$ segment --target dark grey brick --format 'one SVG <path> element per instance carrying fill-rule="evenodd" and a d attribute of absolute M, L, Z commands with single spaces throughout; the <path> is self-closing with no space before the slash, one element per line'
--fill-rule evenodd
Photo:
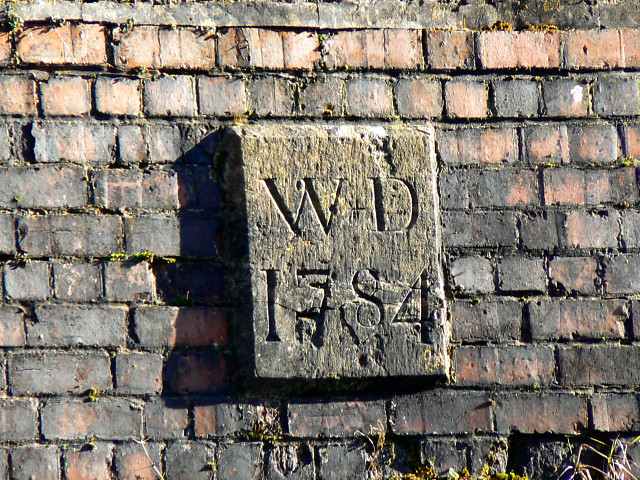
<path fill-rule="evenodd" d="M 108 346 L 122 346 L 126 345 L 127 327 L 126 319 L 127 313 L 127 308 L 122 306 L 60 305 L 46 305 L 35 308 L 37 322 L 27 324 L 27 343 L 32 346 L 62 346 L 85 345 Z"/>
<path fill-rule="evenodd" d="M 237 443 L 233 444 L 219 444 L 217 451 L 217 478 L 220 480 L 233 480 L 237 479 L 256 480 L 260 480 L 262 475 L 262 448 L 260 443 Z"/>
<path fill-rule="evenodd" d="M 511 79 L 496 81 L 493 85 L 494 93 L 494 101 L 498 117 L 532 117 L 537 116 L 538 112 L 539 98 L 539 86 L 537 82 L 529 80 Z"/>

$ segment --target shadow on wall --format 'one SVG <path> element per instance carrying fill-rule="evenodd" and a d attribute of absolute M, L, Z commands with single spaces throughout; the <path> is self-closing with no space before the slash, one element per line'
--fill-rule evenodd
<path fill-rule="evenodd" d="M 230 306 L 226 291 L 223 260 L 225 254 L 223 250 L 224 221 L 222 217 L 222 172 L 226 155 L 220 144 L 221 132 L 217 131 L 209 134 L 193 148 L 177 160 L 174 167 L 178 184 L 179 212 L 176 219 L 150 216 L 135 219 L 142 222 L 140 230 L 147 230 L 145 237 L 152 239 L 152 247 L 132 248 L 138 251 L 150 251 L 158 255 L 152 262 L 158 300 L 167 306 L 139 306 L 134 313 L 135 334 L 142 347 L 151 346 L 169 349 L 164 361 L 162 395 L 167 407 L 184 407 L 179 398 L 189 395 L 223 394 L 228 392 L 231 386 L 229 378 L 231 356 L 230 345 L 231 321 Z M 129 230 L 136 229 L 135 222 Z"/>

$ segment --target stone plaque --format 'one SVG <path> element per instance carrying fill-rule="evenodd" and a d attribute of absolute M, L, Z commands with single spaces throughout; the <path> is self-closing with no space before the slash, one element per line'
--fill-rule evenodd
<path fill-rule="evenodd" d="M 447 343 L 449 330 L 444 319 L 444 302 L 440 257 L 440 240 L 433 129 L 429 127 L 292 126 L 235 126 L 226 135 L 228 152 L 227 187 L 238 229 L 247 237 L 233 242 L 244 245 L 245 255 L 234 289 L 246 294 L 244 318 L 238 319 L 245 334 L 254 376 L 265 378 L 308 379 L 427 376 L 442 375 L 448 371 Z"/>

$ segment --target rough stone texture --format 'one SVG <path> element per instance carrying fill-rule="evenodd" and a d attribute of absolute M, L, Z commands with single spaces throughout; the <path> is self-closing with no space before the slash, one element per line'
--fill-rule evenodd
<path fill-rule="evenodd" d="M 237 223 L 246 222 L 249 228 L 247 241 L 251 268 L 252 324 L 246 327 L 252 334 L 257 376 L 271 378 L 329 378 L 439 374 L 446 373 L 446 355 L 442 349 L 445 332 L 435 300 L 441 297 L 442 277 L 437 265 L 439 240 L 435 222 L 439 214 L 434 203 L 432 131 L 384 129 L 380 128 L 246 127 L 229 133 L 229 148 L 242 164 L 231 174 L 236 185 L 244 185 L 246 196 L 234 195 Z M 348 253 L 354 251 L 361 252 L 356 259 Z"/>

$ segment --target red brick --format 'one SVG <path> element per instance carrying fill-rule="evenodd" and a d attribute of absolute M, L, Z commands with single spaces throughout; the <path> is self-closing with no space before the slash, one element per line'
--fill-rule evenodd
<path fill-rule="evenodd" d="M 544 193 L 545 205 L 555 205 L 559 204 L 572 205 L 583 205 L 586 201 L 586 188 L 584 171 L 570 168 L 565 168 L 561 169 L 544 169 Z"/>
<path fill-rule="evenodd" d="M 248 67 L 250 56 L 249 43 L 244 29 L 236 28 L 230 28 L 228 29 L 221 29 L 218 34 L 218 65 L 222 68 L 226 68 L 231 67 L 235 68 Z"/>
<path fill-rule="evenodd" d="M 566 216 L 565 224 L 566 234 L 566 243 L 569 248 L 614 248 L 618 246 L 618 238 L 620 235 L 620 228 L 618 214 L 614 211 L 607 212 L 606 214 L 592 214 L 580 211 L 571 211 Z"/>
<path fill-rule="evenodd" d="M 289 434 L 298 437 L 334 437 L 353 436 L 359 433 L 368 434 L 376 430 L 384 433 L 386 429 L 386 414 L 384 403 L 379 401 L 375 402 L 348 401 L 346 402 L 295 403 L 288 405 L 288 414 Z"/>
<path fill-rule="evenodd" d="M 549 274 L 552 284 L 561 291 L 570 292 L 577 292 L 587 294 L 596 294 L 595 283 L 597 279 L 596 268 L 597 270 L 597 259 L 589 257 L 558 257 L 549 260 Z"/>
<path fill-rule="evenodd" d="M 447 115 L 453 118 L 484 118 L 488 116 L 488 88 L 485 82 L 480 81 L 462 80 L 453 80 L 446 83 L 445 88 L 445 95 Z"/>
<path fill-rule="evenodd" d="M 551 117 L 582 117 L 587 116 L 589 108 L 589 102 L 588 87 L 573 79 L 560 78 L 548 80 L 543 83 L 543 97 L 547 115 Z"/>
<path fill-rule="evenodd" d="M 393 102 L 390 88 L 384 80 L 372 78 L 356 78 L 348 82 L 346 98 L 347 102 L 347 114 L 363 117 L 385 117 L 393 114 Z"/>
<path fill-rule="evenodd" d="M 624 125 L 624 137 L 625 155 L 632 158 L 640 158 L 640 125 Z"/>
<path fill-rule="evenodd" d="M 45 83 L 41 84 L 41 102 L 44 115 L 51 116 L 65 115 L 74 116 L 79 116 L 88 113 L 90 109 L 90 105 L 89 84 L 87 80 L 80 77 L 53 77 Z"/>
<path fill-rule="evenodd" d="M 319 43 L 317 36 L 309 32 L 281 32 L 284 57 L 284 69 L 312 69 L 316 62 L 320 60 Z"/>
<path fill-rule="evenodd" d="M 214 68 L 216 63 L 215 42 L 214 36 L 200 33 L 192 29 L 186 28 L 158 29 L 158 27 L 144 26 L 137 26 L 126 34 L 121 34 L 118 30 L 114 31 L 114 37 L 116 41 L 114 56 L 118 67 L 129 69 L 141 67 L 155 69 L 175 69 L 179 68 L 190 69 L 202 69 L 206 70 Z"/>
<path fill-rule="evenodd" d="M 27 323 L 27 343 L 31 346 L 73 346 L 80 345 L 113 347 L 126 345 L 127 323 L 126 318 L 128 311 L 126 307 L 116 306 L 111 307 L 100 305 L 67 305 L 51 304 L 36 307 L 34 312 L 37 321 Z"/>
<path fill-rule="evenodd" d="M 128 394 L 149 394 L 158 393 L 162 387 L 162 372 L 163 360 L 162 356 L 157 354 L 144 352 L 130 352 L 116 354 L 116 384 L 118 392 Z"/>
<path fill-rule="evenodd" d="M 517 393 L 512 395 L 498 397 L 495 407 L 496 423 L 497 430 L 501 433 L 509 433 L 514 430 L 523 433 L 579 434 L 588 428 L 588 412 L 586 399 L 573 394 L 547 394 L 543 395 L 537 394 Z"/>
<path fill-rule="evenodd" d="M 624 202 L 631 204 L 638 202 L 638 193 L 636 185 L 635 170 L 632 166 L 609 170 L 582 170 L 570 168 L 546 169 L 543 177 L 545 197 L 545 204 L 550 205 L 556 204 L 565 205 L 599 205 L 605 203 L 611 203 L 618 204 Z"/>
<path fill-rule="evenodd" d="M 625 301 L 615 300 L 607 300 L 557 301 L 537 301 L 529 304 L 529 312 L 532 336 L 534 340 L 601 339 L 621 339 L 625 337 L 625 323 L 630 315 Z"/>
<path fill-rule="evenodd" d="M 599 386 L 612 385 L 620 387 L 640 384 L 640 348 L 636 346 L 611 344 L 602 344 L 598 345 L 584 345 L 558 349 L 559 381 L 561 385 L 591 386 Z"/>
<path fill-rule="evenodd" d="M 155 278 L 148 263 L 146 262 L 135 263 L 123 262 L 110 262 L 105 265 L 104 279 L 105 285 L 105 296 L 108 300 L 120 302 L 125 301 L 149 301 L 155 299 Z"/>
<path fill-rule="evenodd" d="M 114 57 L 117 66 L 128 68 L 161 68 L 161 64 L 159 56 L 160 49 L 158 31 L 158 27 L 146 27 L 142 26 L 133 28 L 131 31 L 125 34 L 121 34 L 116 30 L 113 35 L 116 43 L 114 47 Z"/>
<path fill-rule="evenodd" d="M 395 69 L 415 69 L 423 64 L 422 33 L 420 30 L 399 29 L 384 29 L 384 64 L 386 68 Z"/>
<path fill-rule="evenodd" d="M 340 76 L 320 76 L 310 81 L 301 92 L 300 107 L 303 115 L 324 116 L 330 117 L 337 116 L 342 116 L 344 113 L 344 101 L 345 79 Z"/>
<path fill-rule="evenodd" d="M 229 327 L 228 310 L 210 307 L 192 308 L 150 306 L 142 307 L 137 308 L 134 315 L 135 323 L 135 330 L 142 346 L 151 348 L 185 346 L 194 347 L 201 346 L 206 347 L 217 346 L 226 346 L 229 342 Z"/>
<path fill-rule="evenodd" d="M 482 301 L 478 303 L 471 303 L 466 300 L 460 300 L 450 304 L 452 331 L 452 337 L 459 341 L 482 341 L 493 340 L 498 341 L 519 340 L 522 321 L 522 307 L 518 301 Z"/>
<path fill-rule="evenodd" d="M 525 155 L 528 163 L 535 164 L 564 164 L 569 162 L 569 141 L 566 125 L 535 125 L 525 127 L 524 131 Z"/>
<path fill-rule="evenodd" d="M 158 31 L 160 49 L 159 56 L 161 68 L 192 69 L 198 69 L 209 70 L 215 68 L 216 63 L 215 40 L 215 36 L 211 34 L 202 33 L 190 28 L 173 28 L 169 29 L 162 29 Z"/>
<path fill-rule="evenodd" d="M 71 480 L 102 479 L 107 479 L 111 478 L 111 467 L 113 456 L 112 446 L 107 444 L 100 443 L 89 448 L 81 448 L 68 450 L 65 454 L 65 461 L 66 479 Z"/>
<path fill-rule="evenodd" d="M 13 393 L 24 394 L 56 394 L 73 393 L 80 394 L 90 388 L 96 388 L 103 391 L 112 389 L 112 383 L 109 356 L 105 353 L 90 353 L 82 354 L 59 352 L 50 352 L 39 355 L 25 354 L 13 354 L 9 359 L 9 381 Z"/>
<path fill-rule="evenodd" d="M 219 35 L 219 64 L 221 68 L 230 67 L 238 68 L 245 67 L 272 69 L 311 69 L 320 58 L 320 51 L 318 38 L 315 34 L 308 32 L 277 31 L 263 28 L 230 28 Z"/>
<path fill-rule="evenodd" d="M 219 403 L 195 405 L 194 412 L 195 434 L 200 437 L 211 436 L 216 436 L 220 437 L 234 435 L 252 431 L 254 427 L 261 426 L 277 431 L 281 430 L 279 410 L 277 404 L 243 404 Z"/>
<path fill-rule="evenodd" d="M 603 163 L 611 163 L 616 161 L 620 152 L 619 142 L 617 132 L 614 126 L 603 124 L 601 125 L 592 125 L 572 126 L 567 128 L 569 141 L 570 153 L 570 159 L 572 163 L 580 164 Z"/>
<path fill-rule="evenodd" d="M 325 49 L 328 52 L 325 57 L 325 63 L 328 68 L 332 69 L 345 67 L 358 69 L 361 68 L 383 68 L 384 64 L 384 35 L 382 30 L 378 30 L 366 29 L 368 30 L 350 31 L 339 31 L 333 34 L 326 40 Z"/>
<path fill-rule="evenodd" d="M 155 470 L 162 471 L 161 448 L 161 444 L 146 442 L 144 444 L 130 443 L 121 444 L 116 446 L 115 462 L 118 474 L 118 478 L 126 479 L 145 480 L 157 480 L 158 476 Z"/>
<path fill-rule="evenodd" d="M 247 110 L 247 96 L 245 83 L 242 78 L 212 77 L 202 77 L 198 79 L 198 87 L 199 95 L 198 100 L 200 113 L 204 115 L 225 116 L 236 114 L 244 114 Z"/>
<path fill-rule="evenodd" d="M 422 35 L 419 30 L 397 29 L 376 30 L 366 29 L 368 30 L 340 31 L 330 36 L 327 40 L 325 46 L 325 62 L 328 68 L 367 68 L 414 69 L 423 64 Z"/>
<path fill-rule="evenodd" d="M 167 363 L 165 367 L 165 384 L 172 393 L 195 394 L 214 393 L 223 391 L 227 388 L 229 374 L 226 357 L 222 356 L 202 353 L 204 354 L 192 354 L 174 355 Z"/>
<path fill-rule="evenodd" d="M 292 114 L 294 106 L 294 91 L 292 83 L 287 79 L 270 76 L 271 77 L 254 78 L 249 85 L 249 93 L 251 109 L 257 116 L 288 116 Z"/>
<path fill-rule="evenodd" d="M 145 415 L 146 434 L 155 439 L 172 439 L 183 438 L 188 427 L 188 403 L 182 398 L 155 397 L 146 404 L 144 416 Z"/>
<path fill-rule="evenodd" d="M 427 434 L 448 434 L 469 433 L 481 431 L 490 431 L 492 427 L 491 410 L 492 403 L 486 394 L 454 392 L 438 392 L 424 394 L 398 397 L 392 400 L 392 406 L 396 407 L 390 423 L 394 433 L 404 435 Z"/>
<path fill-rule="evenodd" d="M 0 401 L 0 441 L 19 441 L 33 439 L 36 437 L 38 429 L 36 423 L 37 410 L 35 405 L 31 402 L 27 400 L 17 399 L 4 399 Z"/>
<path fill-rule="evenodd" d="M 96 108 L 98 112 L 110 115 L 118 115 L 139 116 L 141 112 L 141 88 L 140 81 L 136 79 L 117 77 L 105 77 L 101 76 L 96 80 L 95 87 L 95 96 Z"/>
<path fill-rule="evenodd" d="M 593 414 L 593 427 L 596 431 L 605 432 L 637 431 L 640 426 L 640 413 L 638 403 L 638 397 L 634 394 L 594 394 L 591 400 L 591 407 Z"/>
<path fill-rule="evenodd" d="M 220 48 L 227 51 L 221 54 L 221 68 L 228 66 L 237 67 L 249 66 L 255 68 L 284 69 L 284 55 L 282 38 L 279 31 L 258 28 L 245 28 L 241 29 L 231 29 L 220 37 Z M 225 53 L 230 51 L 231 55 Z"/>
<path fill-rule="evenodd" d="M 190 117 L 196 115 L 196 111 L 195 92 L 192 78 L 187 76 L 163 76 L 153 80 L 146 81 L 143 98 L 146 112 L 152 116 L 185 116 Z"/>
<path fill-rule="evenodd" d="M 551 383 L 554 378 L 555 361 L 552 348 L 542 347 L 482 347 L 470 346 L 456 348 L 454 352 L 454 368 L 457 385 L 546 385 Z"/>
<path fill-rule="evenodd" d="M 2 75 L 0 78 L 0 114 L 7 115 L 32 115 L 36 113 L 35 102 L 35 85 L 34 81 L 25 76 L 19 75 Z"/>
<path fill-rule="evenodd" d="M 615 68 L 624 66 L 624 60 L 622 56 L 621 40 L 619 30 L 607 29 L 605 30 L 579 30 L 567 31 L 563 33 L 566 51 L 566 65 L 570 68 Z"/>
<path fill-rule="evenodd" d="M 487 31 L 478 33 L 477 42 L 480 62 L 483 68 L 494 69 L 523 67 L 524 68 L 559 68 L 561 63 L 560 38 L 560 32 L 524 31 L 517 32 L 509 31 Z"/>
<path fill-rule="evenodd" d="M 636 185 L 636 172 L 634 167 L 623 167 L 622 168 L 602 170 L 589 170 L 585 172 L 586 196 L 586 202 L 590 204 L 612 203 L 617 204 L 625 203 L 632 204 L 638 203 L 639 195 Z"/>
<path fill-rule="evenodd" d="M 640 30 L 636 29 L 622 29 L 620 31 L 624 63 L 625 68 L 631 68 L 640 67 Z"/>
<path fill-rule="evenodd" d="M 74 256 L 107 256 L 111 253 L 122 251 L 122 222 L 121 217 L 101 215 L 93 215 L 70 214 L 64 215 L 28 216 L 20 218 L 18 224 L 19 245 L 22 251 L 34 256 L 69 255 Z"/>
<path fill-rule="evenodd" d="M 94 24 L 85 24 L 81 25 L 68 25 L 57 27 L 38 27 L 26 29 L 19 39 L 16 48 L 17 57 L 21 63 L 37 63 L 50 65 L 54 64 L 93 65 L 103 65 L 107 63 L 105 30 L 102 26 Z"/>
<path fill-rule="evenodd" d="M 24 313 L 20 307 L 4 306 L 0 308 L 0 347 L 15 347 L 24 346 L 26 341 L 24 322 Z"/>
<path fill-rule="evenodd" d="M 427 33 L 426 44 L 428 63 L 432 69 L 457 69 L 472 68 L 474 61 L 473 32 L 462 30 L 429 30 Z"/>
<path fill-rule="evenodd" d="M 95 402 L 87 402 L 82 399 L 51 399 L 42 408 L 42 433 L 47 440 L 77 440 L 91 438 L 110 440 L 126 440 L 132 437 L 139 438 L 141 434 L 142 420 L 141 410 L 132 407 L 132 399 L 122 398 L 112 398 L 104 397 Z"/>
<path fill-rule="evenodd" d="M 0 35 L 0 64 L 5 64 L 9 62 L 11 57 L 11 38 L 10 33 L 2 32 Z"/>
<path fill-rule="evenodd" d="M 445 163 L 455 165 L 512 163 L 518 161 L 517 135 L 515 129 L 507 128 L 463 128 L 456 130 L 437 130 L 437 137 L 438 151 L 440 156 Z"/>
<path fill-rule="evenodd" d="M 441 85 L 439 81 L 415 78 L 413 79 L 403 79 L 399 80 L 395 87 L 395 93 L 398 111 L 401 116 L 416 118 L 425 117 L 436 117 L 441 115 L 443 107 Z"/>
<path fill-rule="evenodd" d="M 114 126 L 104 123 L 39 122 L 33 124 L 32 133 L 35 139 L 35 151 L 36 161 L 46 163 L 65 161 L 80 164 L 104 165 L 112 162 L 116 139 L 116 131 Z"/>

